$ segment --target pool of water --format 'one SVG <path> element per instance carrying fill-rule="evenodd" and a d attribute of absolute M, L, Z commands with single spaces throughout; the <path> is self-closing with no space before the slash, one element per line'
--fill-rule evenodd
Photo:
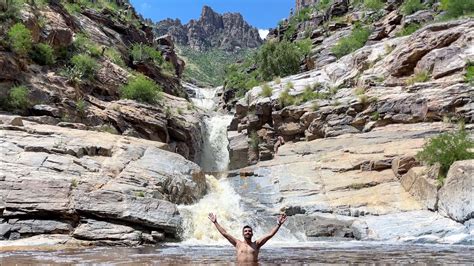
<path fill-rule="evenodd" d="M 302 265 L 318 263 L 335 263 L 344 264 L 351 263 L 418 264 L 426 265 L 439 264 L 461 264 L 470 265 L 474 264 L 474 246 L 432 245 L 416 245 L 363 242 L 327 242 L 321 241 L 287 246 L 283 243 L 271 244 L 263 247 L 260 253 L 260 265 Z M 83 249 L 64 249 L 49 251 L 24 251 L 4 252 L 0 253 L 0 265 L 23 265 L 27 264 L 34 265 L 45 264 L 52 265 L 88 265 L 92 264 L 123 265 L 190 265 L 209 264 L 226 265 L 233 264 L 234 258 L 234 249 L 230 246 L 224 246 L 180 244 L 169 244 L 151 247 L 99 247 Z"/>

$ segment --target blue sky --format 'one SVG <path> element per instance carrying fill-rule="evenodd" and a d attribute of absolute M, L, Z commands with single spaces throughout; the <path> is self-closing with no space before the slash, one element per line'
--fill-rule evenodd
<path fill-rule="evenodd" d="M 238 12 L 242 14 L 245 20 L 255 27 L 262 29 L 274 28 L 280 20 L 288 16 L 290 10 L 295 4 L 295 0 L 130 0 L 135 9 L 146 18 L 150 18 L 154 21 L 159 21 L 168 18 L 179 18 L 183 23 L 187 23 L 190 19 L 195 19 L 199 18 L 201 11 L 203 5 L 207 5 L 214 9 L 217 13 L 234 12 Z"/>

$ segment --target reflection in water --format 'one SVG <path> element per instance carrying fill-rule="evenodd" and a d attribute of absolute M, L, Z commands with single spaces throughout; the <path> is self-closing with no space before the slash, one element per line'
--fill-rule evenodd
<path fill-rule="evenodd" d="M 373 263 L 396 264 L 404 263 L 408 264 L 419 263 L 428 265 L 437 264 L 464 264 L 473 265 L 474 247 L 462 246 L 420 245 L 397 245 L 369 242 L 354 242 L 311 242 L 299 245 L 283 246 L 270 244 L 262 248 L 259 261 L 263 265 L 270 265 L 320 263 Z M 10 252 L 0 253 L 1 265 L 28 264 L 92 264 L 149 265 L 218 264 L 223 265 L 230 264 L 235 258 L 234 249 L 229 246 L 200 246 L 176 244 L 156 247 L 122 248 L 97 248 L 77 250 L 64 250 L 53 252 Z"/>

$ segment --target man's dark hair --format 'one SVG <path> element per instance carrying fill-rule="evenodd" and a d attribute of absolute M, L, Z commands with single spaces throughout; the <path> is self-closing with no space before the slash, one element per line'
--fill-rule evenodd
<path fill-rule="evenodd" d="M 251 229 L 253 231 L 252 227 L 248 225 L 245 225 L 242 230 L 243 231 L 247 228 Z"/>

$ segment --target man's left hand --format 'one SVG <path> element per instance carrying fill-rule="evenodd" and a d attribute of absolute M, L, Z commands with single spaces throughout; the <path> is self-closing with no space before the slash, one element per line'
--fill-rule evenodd
<path fill-rule="evenodd" d="M 282 214 L 280 214 L 277 219 L 278 225 L 282 225 L 287 219 L 287 215 L 284 213 Z"/>

